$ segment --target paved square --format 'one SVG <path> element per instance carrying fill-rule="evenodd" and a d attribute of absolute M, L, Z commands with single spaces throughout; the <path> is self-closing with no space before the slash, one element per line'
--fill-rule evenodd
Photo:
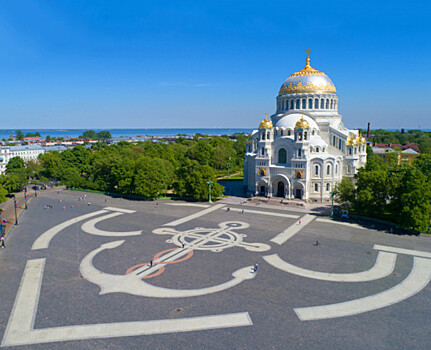
<path fill-rule="evenodd" d="M 77 200 L 83 193 L 62 191 L 43 195 L 34 201 L 8 237 L 7 249 L 1 251 L 0 264 L 2 281 L 1 290 L 0 319 L 3 332 L 2 347 L 33 348 L 139 349 L 152 347 L 158 349 L 231 349 L 390 348 L 428 348 L 431 325 L 429 314 L 431 295 L 431 238 L 391 235 L 354 224 L 339 223 L 309 214 L 272 208 L 228 205 L 222 202 L 210 205 L 168 201 L 156 203 L 110 199 L 105 203 L 103 196 L 89 194 L 85 201 Z M 260 268 L 254 273 L 252 268 L 257 262 Z M 54 209 L 43 209 L 49 203 Z"/>

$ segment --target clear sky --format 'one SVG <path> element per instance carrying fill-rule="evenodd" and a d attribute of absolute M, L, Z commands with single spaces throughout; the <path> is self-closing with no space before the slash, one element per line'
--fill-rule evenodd
<path fill-rule="evenodd" d="M 305 66 L 305 48 L 311 47 L 311 65 L 327 74 L 335 84 L 339 97 L 339 110 L 347 127 L 365 127 L 369 120 L 373 128 L 431 128 L 431 1 L 417 1 L 226 1 L 165 1 L 53 0 L 49 1 L 5 0 L 0 2 L 0 128 L 196 128 L 213 127 L 256 128 L 266 113 L 274 114 L 277 92 L 287 76 Z"/>

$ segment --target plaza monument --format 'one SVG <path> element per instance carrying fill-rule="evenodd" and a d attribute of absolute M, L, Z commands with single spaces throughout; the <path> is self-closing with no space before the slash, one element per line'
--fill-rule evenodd
<path fill-rule="evenodd" d="M 244 184 L 249 194 L 280 197 L 289 199 L 296 198 L 308 201 L 328 201 L 335 186 L 344 177 L 353 178 L 358 169 L 366 164 L 366 139 L 356 130 L 347 129 L 342 122 L 342 117 L 338 112 L 338 96 L 334 84 L 326 74 L 311 67 L 309 54 L 311 50 L 307 49 L 306 65 L 303 69 L 290 75 L 282 85 L 276 98 L 276 113 L 261 122 L 258 129 L 253 131 L 247 143 L 244 166 Z"/>

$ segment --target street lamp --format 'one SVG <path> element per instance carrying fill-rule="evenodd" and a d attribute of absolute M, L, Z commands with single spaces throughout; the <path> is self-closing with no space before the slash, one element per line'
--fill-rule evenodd
<path fill-rule="evenodd" d="M 17 204 L 15 195 L 14 197 L 13 195 L 14 203 L 15 219 L 15 225 L 18 225 L 17 208 Z"/>
<path fill-rule="evenodd" d="M 26 186 L 24 190 L 25 202 L 25 209 L 28 209 L 27 202 L 27 188 Z"/>
<path fill-rule="evenodd" d="M 212 181 L 208 181 L 207 183 L 209 188 L 209 203 L 212 203 L 211 196 L 211 189 L 213 185 L 213 182 Z"/>
<path fill-rule="evenodd" d="M 227 164 L 228 170 L 228 180 L 230 177 L 230 169 L 231 165 L 230 160 L 231 162 L 231 157 L 229 157 L 229 160 Z"/>
<path fill-rule="evenodd" d="M 333 217 L 334 215 L 334 198 L 335 196 L 338 192 L 335 190 L 334 190 L 329 194 L 331 195 L 332 203 L 331 208 L 331 212 L 330 217 Z"/>

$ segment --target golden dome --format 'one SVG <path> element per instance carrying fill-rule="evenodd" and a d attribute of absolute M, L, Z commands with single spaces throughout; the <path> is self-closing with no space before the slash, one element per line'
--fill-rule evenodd
<path fill-rule="evenodd" d="M 307 53 L 306 66 L 301 70 L 290 75 L 286 81 L 285 81 L 280 89 L 279 94 L 304 93 L 336 93 L 335 87 L 331 80 L 326 74 L 315 69 L 310 66 L 310 62 L 309 53 L 312 51 L 308 48 L 305 52 Z"/>
<path fill-rule="evenodd" d="M 360 132 L 358 136 L 356 139 L 357 142 L 360 143 L 366 143 L 366 139 L 363 135 L 362 136 Z"/>
<path fill-rule="evenodd" d="M 297 123 L 295 125 L 295 129 L 307 129 L 309 128 L 309 124 L 302 116 L 301 119 L 297 121 Z"/>
<path fill-rule="evenodd" d="M 261 121 L 260 126 L 259 124 L 259 129 L 272 129 L 273 127 L 273 125 L 271 121 L 267 119 L 267 114 L 265 114 L 265 119 Z"/>
<path fill-rule="evenodd" d="M 349 137 L 347 140 L 347 145 L 356 145 L 357 143 L 357 139 L 352 137 Z"/>

